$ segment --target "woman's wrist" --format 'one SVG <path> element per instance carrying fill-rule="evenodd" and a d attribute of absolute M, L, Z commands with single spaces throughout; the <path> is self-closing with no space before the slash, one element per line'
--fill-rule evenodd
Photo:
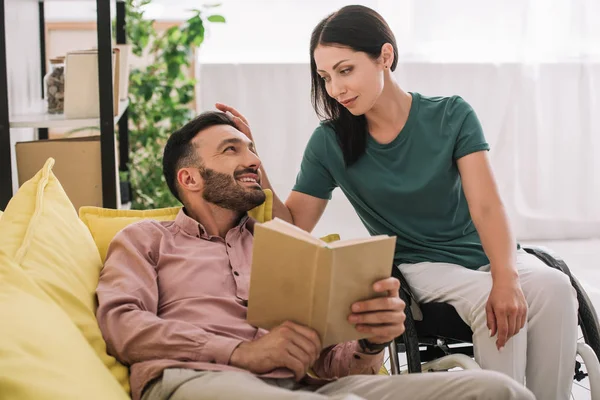
<path fill-rule="evenodd" d="M 491 271 L 492 279 L 494 283 L 507 282 L 514 282 L 518 281 L 519 275 L 517 270 L 510 265 L 494 267 L 492 264 Z"/>

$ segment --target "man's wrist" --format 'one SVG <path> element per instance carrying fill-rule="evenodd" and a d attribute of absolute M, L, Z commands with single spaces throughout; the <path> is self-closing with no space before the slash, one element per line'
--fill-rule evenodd
<path fill-rule="evenodd" d="M 374 343 L 366 339 L 361 339 L 357 341 L 361 352 L 365 354 L 372 355 L 378 354 L 382 352 L 386 347 L 388 347 L 391 341 L 383 343 Z"/>
<path fill-rule="evenodd" d="M 231 354 L 229 362 L 229 364 L 233 366 L 242 368 L 244 366 L 244 362 L 243 351 L 242 346 L 244 346 L 244 343 L 242 342 L 235 348 Z"/>

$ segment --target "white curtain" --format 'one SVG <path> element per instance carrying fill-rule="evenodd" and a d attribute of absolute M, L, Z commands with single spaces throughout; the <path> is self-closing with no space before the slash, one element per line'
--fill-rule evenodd
<path fill-rule="evenodd" d="M 428 95 L 461 95 L 475 107 L 492 148 L 490 155 L 513 226 L 520 240 L 600 237 L 600 161 L 596 156 L 600 151 L 600 0 L 506 0 L 500 1 L 458 0 L 374 0 L 358 2 L 377 9 L 389 22 L 396 35 L 400 50 L 400 62 L 395 74 L 404 89 Z M 211 109 L 216 101 L 226 102 L 240 109 L 251 121 L 261 157 L 279 194 L 285 198 L 293 185 L 305 144 L 318 122 L 310 105 L 310 86 L 308 60 L 308 42 L 311 29 L 324 16 L 348 2 L 322 1 L 265 0 L 249 2 L 224 1 L 222 12 L 228 19 L 228 24 L 213 27 L 200 53 L 198 100 L 200 110 Z M 341 193 L 337 191 L 315 233 L 341 232 L 346 238 L 364 235 L 366 231 Z"/>

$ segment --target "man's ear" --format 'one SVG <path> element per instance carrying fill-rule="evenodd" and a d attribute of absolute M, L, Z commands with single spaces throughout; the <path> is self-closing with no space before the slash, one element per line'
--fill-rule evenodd
<path fill-rule="evenodd" d="M 382 45 L 381 51 L 380 60 L 384 69 L 391 69 L 392 65 L 394 61 L 394 50 L 393 46 L 389 43 L 386 43 Z"/>
<path fill-rule="evenodd" d="M 177 173 L 177 181 L 180 188 L 184 191 L 196 192 L 202 190 L 203 185 L 203 181 L 197 168 L 181 168 Z"/>

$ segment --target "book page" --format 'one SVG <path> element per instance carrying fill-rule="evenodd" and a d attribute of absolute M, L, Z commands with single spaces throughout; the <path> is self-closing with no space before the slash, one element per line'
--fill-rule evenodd
<path fill-rule="evenodd" d="M 372 285 L 377 281 L 391 277 L 396 238 L 389 237 L 382 239 L 374 240 L 329 250 L 333 253 L 333 260 L 327 320 L 326 336 L 324 345 L 338 343 L 361 338 L 369 336 L 357 331 L 353 325 L 348 322 L 347 318 L 351 311 L 351 305 L 355 302 L 378 297 L 384 295 L 374 291 Z"/>
<path fill-rule="evenodd" d="M 261 224 L 262 227 L 275 231 L 283 233 L 292 237 L 306 241 L 320 246 L 325 247 L 326 243 L 315 237 L 311 234 L 294 225 L 287 222 L 278 218 L 274 218 L 276 219 Z"/>
<path fill-rule="evenodd" d="M 363 243 L 368 243 L 388 239 L 391 237 L 387 235 L 379 235 L 375 236 L 366 238 L 357 239 L 341 240 L 330 243 L 327 246 L 330 248 L 336 248 L 355 245 Z"/>
<path fill-rule="evenodd" d="M 251 325 L 270 330 L 288 320 L 307 326 L 311 326 L 312 318 L 314 284 L 316 273 L 319 251 L 324 249 L 309 242 L 292 236 L 273 229 L 265 228 L 264 224 L 257 224 L 255 228 L 248 305 L 247 320 Z"/>

